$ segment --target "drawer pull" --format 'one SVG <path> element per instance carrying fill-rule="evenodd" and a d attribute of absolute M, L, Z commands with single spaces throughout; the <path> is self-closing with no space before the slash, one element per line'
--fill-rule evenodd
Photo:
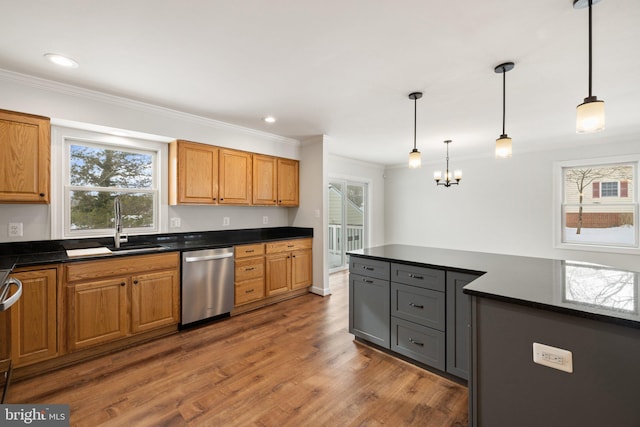
<path fill-rule="evenodd" d="M 370 284 L 371 284 L 375 283 L 371 280 L 367 279 L 363 279 L 363 282 Z"/>
<path fill-rule="evenodd" d="M 291 244 L 286 246 L 289 248 L 292 248 L 296 245 Z"/>
<path fill-rule="evenodd" d="M 245 250 L 245 253 L 252 253 L 256 250 L 251 249 L 253 250 Z"/>
<path fill-rule="evenodd" d="M 412 303 L 409 303 L 410 306 L 416 308 L 420 309 L 424 309 L 424 306 L 422 305 L 418 305 L 411 302 Z"/>
<path fill-rule="evenodd" d="M 246 294 L 254 292 L 254 289 L 250 289 L 248 290 L 245 291 Z"/>
<path fill-rule="evenodd" d="M 409 341 L 410 343 L 411 341 L 411 343 L 421 347 L 424 347 L 424 343 L 417 341 L 416 341 L 412 338 L 410 336 Z"/>
<path fill-rule="evenodd" d="M 246 270 L 244 271 L 251 271 L 255 269 L 255 267 L 249 267 L 244 269 Z"/>
<path fill-rule="evenodd" d="M 414 275 L 416 274 L 409 273 L 409 278 L 417 279 L 420 280 L 424 280 L 424 276 Z"/>
<path fill-rule="evenodd" d="M 370 271 L 374 271 L 375 269 L 376 268 L 365 266 L 363 266 L 363 269 Z"/>

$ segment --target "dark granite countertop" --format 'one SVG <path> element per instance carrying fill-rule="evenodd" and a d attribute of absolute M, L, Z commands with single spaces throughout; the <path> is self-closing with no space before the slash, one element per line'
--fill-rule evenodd
<path fill-rule="evenodd" d="M 584 317 L 640 328 L 639 297 L 639 284 L 640 268 L 633 270 L 583 262 L 484 253 L 402 245 L 387 245 L 349 252 L 348 255 L 448 270 L 479 274 L 479 278 L 468 284 L 464 289 L 465 293 L 479 297 L 491 298 Z"/>
<path fill-rule="evenodd" d="M 313 237 L 313 229 L 298 227 L 274 227 L 264 228 L 167 234 L 128 236 L 128 243 L 123 245 L 123 249 L 130 247 L 140 247 L 163 246 L 159 249 L 154 248 L 147 251 L 137 252 L 136 255 L 174 251 L 186 251 L 288 239 Z M 97 238 L 1 243 L 0 244 L 0 271 L 20 267 L 70 262 L 92 259 L 101 259 L 119 256 L 132 256 L 130 252 L 119 253 L 115 252 L 109 255 L 69 258 L 66 253 L 66 249 L 79 249 L 100 247 L 104 246 L 113 249 L 113 237 Z"/>

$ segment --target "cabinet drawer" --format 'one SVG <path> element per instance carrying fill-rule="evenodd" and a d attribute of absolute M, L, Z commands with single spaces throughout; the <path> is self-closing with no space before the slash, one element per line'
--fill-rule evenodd
<path fill-rule="evenodd" d="M 404 320 L 393 317 L 391 319 L 391 350 L 392 350 L 440 370 L 445 370 L 445 333 Z"/>
<path fill-rule="evenodd" d="M 178 269 L 180 263 L 179 252 L 169 252 L 171 253 L 148 255 L 128 256 L 105 260 L 90 261 L 65 264 L 66 281 L 70 282 L 122 275 L 127 275 L 155 270 Z"/>
<path fill-rule="evenodd" d="M 247 245 L 235 246 L 235 258 L 242 258 L 263 255 L 265 252 L 265 246 L 262 242 L 258 244 L 253 244 Z"/>
<path fill-rule="evenodd" d="M 389 280 L 390 274 L 390 264 L 389 262 L 374 260 L 352 256 L 350 256 L 350 262 L 349 269 L 350 273 L 358 274 L 364 276 L 378 278 L 384 280 Z"/>
<path fill-rule="evenodd" d="M 307 249 L 312 249 L 312 239 L 308 238 L 304 238 L 302 239 L 298 239 L 279 241 L 266 243 L 266 253 L 271 253 L 284 252 L 296 250 Z"/>
<path fill-rule="evenodd" d="M 441 270 L 402 264 L 392 263 L 391 266 L 391 281 L 434 290 L 444 292 L 445 288 L 445 271 Z"/>
<path fill-rule="evenodd" d="M 260 278 L 237 283 L 236 282 L 235 289 L 235 304 L 236 306 L 250 302 L 256 300 L 263 298 L 265 293 L 264 282 L 264 278 Z"/>
<path fill-rule="evenodd" d="M 264 276 L 264 258 L 260 257 L 258 258 L 251 258 L 236 260 L 235 263 L 235 281 L 238 282 L 242 281 L 256 278 L 260 278 Z"/>
<path fill-rule="evenodd" d="M 442 331 L 445 331 L 445 293 L 391 282 L 391 315 Z"/>

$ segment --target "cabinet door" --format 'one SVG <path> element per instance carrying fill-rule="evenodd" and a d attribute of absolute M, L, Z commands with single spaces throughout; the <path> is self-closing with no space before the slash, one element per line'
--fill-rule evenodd
<path fill-rule="evenodd" d="M 470 282 L 476 279 L 478 275 L 467 274 L 449 271 L 447 274 L 447 287 L 446 291 L 447 307 L 447 317 L 446 332 L 447 350 L 446 371 L 463 379 L 468 379 L 469 368 L 470 312 L 470 296 L 463 293 L 462 288 Z"/>
<path fill-rule="evenodd" d="M 132 321 L 131 328 L 133 333 L 142 332 L 160 327 L 179 323 L 179 286 L 178 273 L 174 270 L 135 275 L 132 278 L 132 287 L 131 296 L 132 310 L 131 317 Z"/>
<path fill-rule="evenodd" d="M 69 350 L 75 350 L 91 346 L 127 336 L 128 332 L 127 293 L 128 277 L 123 277 L 100 281 L 95 281 L 68 286 L 67 291 L 68 314 Z"/>
<path fill-rule="evenodd" d="M 50 122 L 48 118 L 0 110 L 0 203 L 49 203 L 50 169 Z"/>
<path fill-rule="evenodd" d="M 290 290 L 291 252 L 286 252 L 284 253 L 274 254 L 266 256 L 266 295 L 269 296 L 289 291 Z"/>
<path fill-rule="evenodd" d="M 11 309 L 11 345 L 12 359 L 15 366 L 21 366 L 55 357 L 57 353 L 57 274 L 56 269 L 41 270 L 16 273 L 11 276 L 20 280 L 23 285 L 23 295 Z"/>
<path fill-rule="evenodd" d="M 388 349 L 390 348 L 390 281 L 350 274 L 349 279 L 349 331 L 356 336 Z"/>
<path fill-rule="evenodd" d="M 275 157 L 253 154 L 253 194 L 252 201 L 254 205 L 276 205 L 277 201 L 277 161 Z"/>
<path fill-rule="evenodd" d="M 293 251 L 291 255 L 291 272 L 292 276 L 291 285 L 291 289 L 298 289 L 310 286 L 312 283 L 312 250 L 302 250 L 300 251 Z"/>
<path fill-rule="evenodd" d="M 218 200 L 218 148 L 213 146 L 185 141 L 176 141 L 170 145 L 170 155 L 169 174 L 170 180 L 169 203 L 173 205 L 178 204 L 217 204 Z"/>
<path fill-rule="evenodd" d="M 226 149 L 220 149 L 219 170 L 219 204 L 247 205 L 251 204 L 252 196 L 252 170 L 251 153 Z"/>
<path fill-rule="evenodd" d="M 278 158 L 277 161 L 277 166 L 278 182 L 277 187 L 278 201 L 278 205 L 283 206 L 299 206 L 299 162 L 295 160 Z"/>

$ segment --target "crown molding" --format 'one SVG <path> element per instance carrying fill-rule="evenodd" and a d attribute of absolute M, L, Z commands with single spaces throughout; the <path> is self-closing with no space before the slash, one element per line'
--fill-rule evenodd
<path fill-rule="evenodd" d="M 0 69 L 0 81 L 21 84 L 35 88 L 87 99 L 131 109 L 146 113 L 156 114 L 171 118 L 218 129 L 237 132 L 266 139 L 277 142 L 299 146 L 301 142 L 295 139 L 224 122 L 148 103 L 72 85 L 3 69 Z"/>

